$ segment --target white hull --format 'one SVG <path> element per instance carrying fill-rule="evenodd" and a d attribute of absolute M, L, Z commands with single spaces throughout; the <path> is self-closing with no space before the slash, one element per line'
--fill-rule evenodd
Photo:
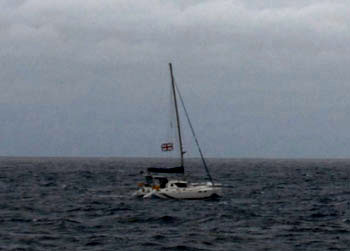
<path fill-rule="evenodd" d="M 163 199 L 171 198 L 172 199 L 204 199 L 222 195 L 222 193 L 221 188 L 217 187 L 207 186 L 202 186 L 198 187 L 187 188 L 175 189 L 162 189 L 153 195 Z"/>
<path fill-rule="evenodd" d="M 216 185 L 214 187 L 211 183 L 203 184 L 189 184 L 185 187 L 178 187 L 174 185 L 179 183 L 176 181 L 170 181 L 165 188 L 161 188 L 143 187 L 138 190 L 134 193 L 134 196 L 145 198 L 150 198 L 155 197 L 163 199 L 204 199 L 211 198 L 217 196 L 222 196 L 222 191 L 221 187 Z"/>

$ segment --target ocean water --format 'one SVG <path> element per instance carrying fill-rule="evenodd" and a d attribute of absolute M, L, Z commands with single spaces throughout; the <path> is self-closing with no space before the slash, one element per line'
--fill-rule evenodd
<path fill-rule="evenodd" d="M 159 159 L 124 158 L 9 158 L 1 157 L 0 162 L 0 250 L 286 250 L 350 250 L 350 160 L 277 160 L 255 159 L 208 159 L 213 178 L 226 186 L 223 197 L 219 199 L 187 201 L 150 199 L 146 200 L 132 198 L 131 193 L 137 188 L 136 184 L 143 180 L 139 172 L 149 166 L 160 164 L 172 164 L 171 162 Z M 205 176 L 199 160 L 193 159 L 187 162 L 188 166 L 186 175 L 189 179 L 200 181 Z"/>

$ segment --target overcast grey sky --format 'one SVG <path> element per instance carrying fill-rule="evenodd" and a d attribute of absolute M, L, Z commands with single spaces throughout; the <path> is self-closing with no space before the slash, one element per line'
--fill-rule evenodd
<path fill-rule="evenodd" d="M 169 83 L 168 62 L 173 62 L 176 80 L 182 92 L 205 154 L 211 157 L 326 157 L 350 157 L 350 1 L 277 0 L 261 1 L 255 0 L 211 1 L 187 0 L 168 1 L 160 0 L 0 0 L 0 155 L 66 156 L 162 156 L 159 147 L 167 122 Z M 188 129 L 184 128 L 186 138 L 185 146 L 189 156 L 197 156 L 188 136 Z"/>

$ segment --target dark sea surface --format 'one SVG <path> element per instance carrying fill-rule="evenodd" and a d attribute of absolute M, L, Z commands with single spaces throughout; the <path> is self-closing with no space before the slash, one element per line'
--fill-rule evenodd
<path fill-rule="evenodd" d="M 277 160 L 255 159 L 209 159 L 209 165 L 215 180 L 227 186 L 224 190 L 224 196 L 220 199 L 187 201 L 152 199 L 136 199 L 131 197 L 142 177 L 139 172 L 149 166 L 172 162 L 159 159 L 123 158 L 11 158 L 1 157 L 0 165 L 0 250 L 286 250 L 350 250 L 350 160 Z M 187 175 L 189 179 L 199 181 L 205 176 L 199 160 L 188 160 Z"/>

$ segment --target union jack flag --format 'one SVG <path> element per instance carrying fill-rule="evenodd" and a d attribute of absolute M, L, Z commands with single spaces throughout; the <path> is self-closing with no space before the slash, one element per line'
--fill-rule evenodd
<path fill-rule="evenodd" d="M 174 147 L 173 148 L 173 143 L 169 142 L 167 143 L 165 143 L 161 144 L 161 150 L 164 151 L 172 151 Z"/>

